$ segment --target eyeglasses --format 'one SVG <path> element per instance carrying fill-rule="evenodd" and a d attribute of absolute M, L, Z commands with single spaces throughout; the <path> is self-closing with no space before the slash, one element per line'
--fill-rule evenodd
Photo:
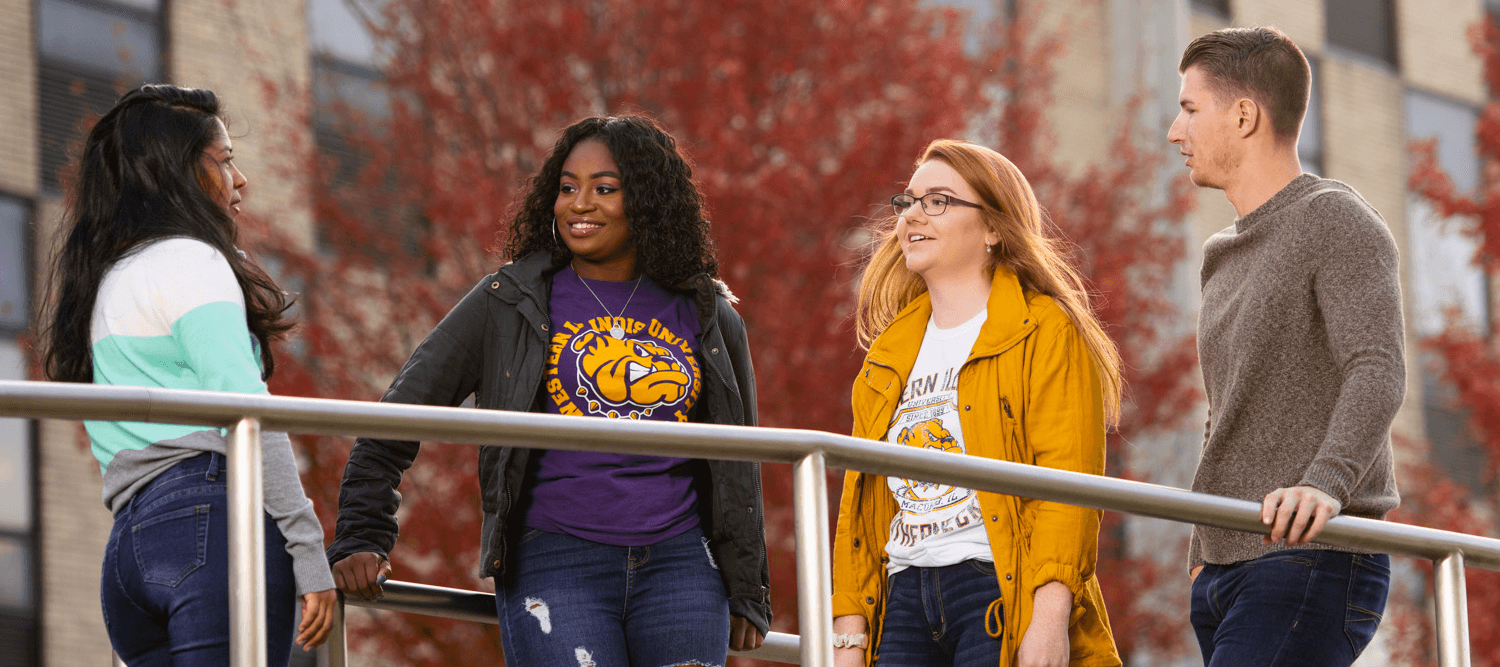
<path fill-rule="evenodd" d="M 919 198 L 905 193 L 891 197 L 891 204 L 896 214 L 903 215 L 919 201 L 922 205 L 922 209 L 927 215 L 934 216 L 943 214 L 950 204 L 982 209 L 981 205 L 966 201 L 945 193 L 932 192 Z"/>

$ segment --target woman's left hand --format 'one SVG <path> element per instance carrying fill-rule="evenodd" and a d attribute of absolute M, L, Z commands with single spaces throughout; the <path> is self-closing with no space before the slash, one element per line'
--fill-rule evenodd
<path fill-rule="evenodd" d="M 311 651 L 320 646 L 328 639 L 333 623 L 335 608 L 338 603 L 338 595 L 336 590 L 331 589 L 301 595 L 302 617 L 295 643 L 307 651 Z"/>
<path fill-rule="evenodd" d="M 751 622 L 744 618 L 736 616 L 731 616 L 731 625 L 729 649 L 736 651 L 750 651 L 759 648 L 763 642 L 763 638 L 759 631 Z"/>
<path fill-rule="evenodd" d="M 1071 618 L 1073 594 L 1063 583 L 1053 581 L 1037 589 L 1035 594 L 1033 615 L 1029 626 L 1023 636 L 1018 652 L 1018 667 L 1066 667 L 1070 660 L 1070 643 L 1067 629 Z"/>

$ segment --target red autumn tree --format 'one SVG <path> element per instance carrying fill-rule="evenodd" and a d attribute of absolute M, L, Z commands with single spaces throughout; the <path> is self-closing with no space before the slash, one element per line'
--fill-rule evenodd
<path fill-rule="evenodd" d="M 1029 1 L 966 50 L 966 15 L 915 0 L 782 1 L 577 0 L 543 3 L 502 0 L 387 0 L 370 25 L 391 56 L 385 75 L 393 106 L 388 121 L 375 125 L 349 114 L 343 132 L 357 159 L 315 159 L 306 166 L 319 226 L 320 248 L 312 254 L 262 228 L 265 239 L 301 290 L 303 326 L 274 392 L 374 400 L 413 347 L 476 280 L 493 270 L 509 207 L 564 125 L 582 116 L 640 109 L 660 119 L 690 156 L 710 207 L 724 278 L 740 297 L 755 359 L 763 425 L 849 432 L 848 388 L 860 358 L 848 319 L 866 223 L 910 173 L 912 161 L 931 138 L 962 136 L 978 117 L 999 119 L 987 132 L 1027 172 L 1061 233 L 1074 240 L 1125 359 L 1132 406 L 1112 449 L 1124 438 L 1174 426 L 1193 403 L 1191 339 L 1176 333 L 1163 286 L 1182 253 L 1179 224 L 1188 206 L 1184 180 L 1161 196 L 1158 151 L 1142 147 L 1134 127 L 1121 127 L 1109 164 L 1072 173 L 1051 161 L 1045 115 L 1060 36 L 1038 34 Z M 402 538 L 393 556 L 396 579 L 473 589 L 489 585 L 475 578 L 478 529 L 474 454 L 468 446 L 428 446 L 404 482 Z M 388 613 L 361 627 L 351 642 L 400 663 L 434 665 L 494 661 L 500 644 L 494 627 Z M 767 465 L 764 476 L 776 630 L 796 632 L 790 475 L 786 466 Z M 1172 642 L 1170 635 L 1140 604 L 1141 579 L 1119 576 L 1149 564 L 1126 562 L 1118 542 L 1106 545 L 1100 565 L 1122 647 Z M 348 440 L 305 438 L 309 487 L 330 529 Z"/>
<path fill-rule="evenodd" d="M 1451 312 L 1444 332 L 1419 342 L 1423 348 L 1435 353 L 1446 381 L 1455 389 L 1457 403 L 1468 415 L 1468 434 L 1483 450 L 1489 473 L 1482 487 L 1471 489 L 1459 486 L 1432 465 L 1415 465 L 1403 482 L 1404 505 L 1396 519 L 1444 529 L 1491 536 L 1500 532 L 1494 517 L 1499 497 L 1493 472 L 1500 468 L 1500 338 L 1492 323 L 1466 321 L 1456 312 Z M 1413 141 L 1414 162 L 1408 186 L 1434 206 L 1436 214 L 1449 219 L 1474 240 L 1478 250 L 1472 260 L 1492 281 L 1500 270 L 1500 96 L 1500 26 L 1486 18 L 1469 31 L 1474 50 L 1481 56 L 1490 96 L 1474 128 L 1481 167 L 1478 188 L 1474 193 L 1461 192 L 1439 163 L 1436 140 Z M 1500 619 L 1484 611 L 1500 606 L 1500 574 L 1471 568 L 1466 572 L 1471 650 L 1475 665 L 1500 665 Z M 1403 648 L 1411 664 L 1435 664 L 1430 619 L 1403 619 Z M 1424 563 L 1421 568 L 1430 591 L 1432 567 Z"/>

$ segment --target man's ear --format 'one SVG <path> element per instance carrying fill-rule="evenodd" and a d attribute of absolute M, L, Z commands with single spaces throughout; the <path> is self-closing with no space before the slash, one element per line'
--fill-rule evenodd
<path fill-rule="evenodd" d="M 1260 128 L 1259 126 L 1265 121 L 1262 111 L 1257 103 L 1248 98 L 1241 98 L 1236 101 L 1234 110 L 1236 115 L 1238 135 L 1242 138 L 1246 138 L 1257 132 Z"/>

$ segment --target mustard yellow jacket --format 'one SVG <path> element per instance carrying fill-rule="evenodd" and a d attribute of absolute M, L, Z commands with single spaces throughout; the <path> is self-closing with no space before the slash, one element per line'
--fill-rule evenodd
<path fill-rule="evenodd" d="M 1023 291 L 1013 272 L 1003 268 L 996 270 L 987 307 L 987 319 L 958 379 L 958 402 L 963 406 L 960 415 L 968 455 L 1096 474 L 1104 473 L 1105 437 L 1102 391 L 1098 370 L 1078 330 L 1063 310 L 1048 296 Z M 1020 641 L 1031 620 L 1034 590 L 1054 580 L 1065 584 L 1075 595 L 1070 622 L 1071 666 L 1120 666 L 1095 573 L 1101 511 L 992 493 L 978 492 L 1005 610 L 1000 667 L 1014 666 Z M 833 555 L 833 614 L 863 616 L 878 638 L 887 583 L 885 548 L 896 506 L 885 477 L 849 471 L 844 484 Z M 883 441 L 921 344 L 931 312 L 930 295 L 924 294 L 907 306 L 873 343 L 853 387 L 854 436 Z"/>

